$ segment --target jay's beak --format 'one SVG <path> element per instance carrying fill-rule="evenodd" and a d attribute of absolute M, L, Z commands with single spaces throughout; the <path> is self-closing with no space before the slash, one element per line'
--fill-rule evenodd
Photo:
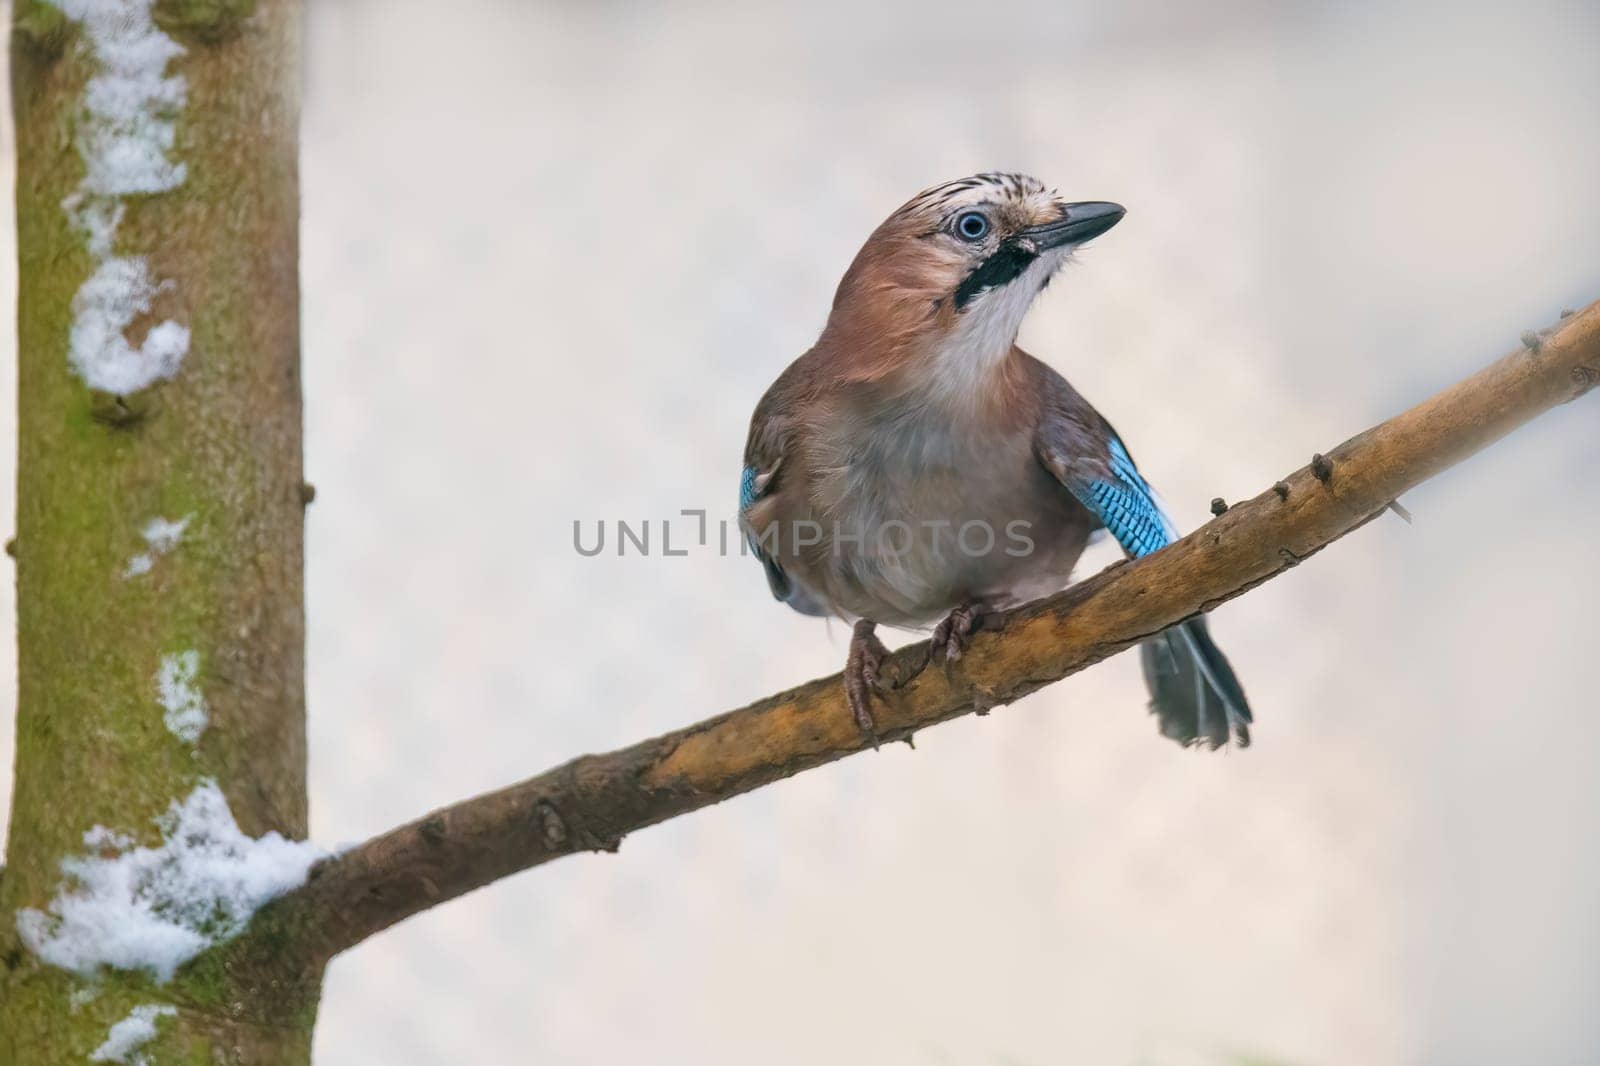
<path fill-rule="evenodd" d="M 1026 228 L 1018 232 L 1018 237 L 1033 244 L 1036 251 L 1078 245 L 1104 233 L 1117 224 L 1125 214 L 1125 209 L 1117 203 L 1090 201 L 1062 205 L 1062 216 L 1056 221 Z"/>

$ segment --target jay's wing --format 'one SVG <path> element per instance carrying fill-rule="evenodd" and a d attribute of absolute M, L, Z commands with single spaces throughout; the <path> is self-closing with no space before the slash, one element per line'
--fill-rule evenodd
<path fill-rule="evenodd" d="M 1114 429 L 1062 378 L 1045 368 L 1048 374 L 1034 449 L 1041 463 L 1089 513 L 1113 535 L 1128 556 L 1139 559 L 1175 541 L 1177 532 Z M 1204 615 L 1195 615 L 1140 645 L 1142 666 L 1163 733 L 1185 744 L 1205 742 L 1215 749 L 1234 737 L 1241 746 L 1247 746 L 1252 715 L 1241 686 L 1228 661 L 1211 639 Z"/>
<path fill-rule="evenodd" d="M 1040 412 L 1034 436 L 1034 451 L 1039 461 L 1116 540 L 1130 557 L 1143 557 L 1176 540 L 1176 531 L 1127 450 L 1108 422 L 1061 376 L 1041 362 L 1028 357 L 1039 381 Z"/>
<path fill-rule="evenodd" d="M 803 614 L 821 616 L 829 613 L 784 570 L 769 548 L 776 542 L 762 539 L 763 532 L 781 535 L 781 524 L 773 518 L 775 494 L 783 490 L 782 477 L 787 440 L 790 434 L 790 396 L 797 376 L 792 366 L 778 380 L 759 403 L 754 413 L 746 446 L 739 488 L 739 522 L 748 551 L 761 562 L 773 597 Z"/>

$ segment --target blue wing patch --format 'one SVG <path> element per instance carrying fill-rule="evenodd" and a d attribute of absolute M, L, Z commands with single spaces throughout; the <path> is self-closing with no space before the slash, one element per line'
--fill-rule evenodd
<path fill-rule="evenodd" d="M 1114 436 L 1108 440 L 1112 478 L 1090 480 L 1075 491 L 1075 495 L 1105 526 L 1129 555 L 1135 558 L 1150 554 L 1175 540 L 1175 531 L 1158 504 L 1153 492 L 1140 474 L 1121 442 Z"/>
<path fill-rule="evenodd" d="M 792 587 L 785 573 L 775 560 L 762 549 L 761 542 L 746 529 L 744 539 L 747 549 L 762 563 L 772 595 L 780 601 L 787 601 L 791 595 Z M 741 473 L 739 492 L 739 513 L 741 517 L 754 504 L 761 494 L 758 484 L 758 473 L 753 467 L 744 466 Z"/>
<path fill-rule="evenodd" d="M 746 465 L 742 470 L 739 488 L 739 515 L 742 519 L 743 515 L 756 501 L 760 494 L 758 487 L 758 474 L 755 468 Z M 770 574 L 773 565 L 769 559 L 761 550 L 760 542 L 746 530 L 744 540 L 749 549 L 768 569 Z"/>
<path fill-rule="evenodd" d="M 821 616 L 827 614 L 820 604 L 792 581 L 776 560 L 764 550 L 760 541 L 746 529 L 744 540 L 750 552 L 762 563 L 770 590 L 775 598 L 803 614 Z M 739 512 L 741 517 L 762 495 L 757 470 L 746 465 L 742 470 L 739 491 Z"/>
<path fill-rule="evenodd" d="M 758 496 L 757 487 L 758 472 L 752 467 L 746 465 L 742 471 L 739 490 L 739 509 L 740 515 L 753 504 Z"/>

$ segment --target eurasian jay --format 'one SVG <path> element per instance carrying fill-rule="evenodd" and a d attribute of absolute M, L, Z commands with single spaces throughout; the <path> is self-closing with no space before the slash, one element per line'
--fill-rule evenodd
<path fill-rule="evenodd" d="M 872 735 L 871 701 L 884 684 L 879 672 L 886 652 L 874 627 L 933 628 L 934 654 L 958 660 L 984 615 L 1064 588 L 1092 532 L 1106 528 L 1131 558 L 1155 552 L 1176 538 L 1175 530 L 1113 427 L 1060 374 L 1016 346 L 1017 333 L 1031 304 L 1077 247 L 1116 226 L 1125 209 L 1109 202 L 1065 202 L 1033 177 L 989 172 L 940 185 L 914 196 L 871 234 L 839 284 L 830 315 L 818 342 L 784 371 L 756 406 L 749 432 L 740 487 L 740 520 L 749 548 L 762 561 L 773 596 L 804 614 L 841 617 L 854 623 L 844 682 L 849 704 L 859 726 Z M 1162 733 L 1186 745 L 1248 744 L 1251 711 L 1233 670 L 1197 615 L 1143 643 L 1142 664 Z"/>

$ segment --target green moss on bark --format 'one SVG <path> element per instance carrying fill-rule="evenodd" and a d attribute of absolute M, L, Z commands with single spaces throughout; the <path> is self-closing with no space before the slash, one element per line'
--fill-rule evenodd
<path fill-rule="evenodd" d="M 58 885 L 60 859 L 81 852 L 83 832 L 98 823 L 154 841 L 151 819 L 205 777 L 216 778 L 245 832 L 306 833 L 303 657 L 301 456 L 297 266 L 297 157 L 299 6 L 295 1 L 162 3 L 158 14 L 187 34 L 222 43 L 194 48 L 172 65 L 189 83 L 174 156 L 187 164 L 188 180 L 170 193 L 128 200 L 117 251 L 145 255 L 163 289 L 153 313 L 190 326 L 191 347 L 178 377 L 128 398 L 129 417 L 107 417 L 108 397 L 91 392 L 67 367 L 72 298 L 94 265 L 59 206 L 83 175 L 72 136 L 91 59 L 83 49 L 58 49 L 73 28 L 50 22 L 50 6 L 30 0 L 17 8 L 21 62 L 14 62 L 19 276 L 19 439 L 17 577 L 19 665 L 16 766 L 7 873 L 0 881 L 0 1063 L 80 1063 L 135 1003 L 173 1002 L 181 1012 L 160 1026 L 159 1062 L 307 1063 L 317 990 L 315 975 L 286 984 L 262 967 L 191 965 L 164 989 L 135 974 L 105 974 L 98 999 L 73 1011 L 68 997 L 81 980 L 38 963 L 18 942 L 13 918 L 19 907 L 45 908 Z M 166 731 L 154 681 L 163 654 L 197 650 L 211 724 L 195 746 Z M 143 576 L 123 577 L 149 518 L 193 516 L 180 543 Z M 58 41 L 55 61 L 40 62 L 45 41 Z"/>
<path fill-rule="evenodd" d="M 227 39 L 242 31 L 245 21 L 257 10 L 257 0 L 157 0 L 153 13 L 157 24 L 166 32 L 180 39 L 188 38 L 211 45 Z"/>
<path fill-rule="evenodd" d="M 12 27 L 15 44 L 31 58 L 49 61 L 59 57 L 73 32 L 73 25 L 55 5 L 45 0 L 17 0 L 13 8 Z"/>

